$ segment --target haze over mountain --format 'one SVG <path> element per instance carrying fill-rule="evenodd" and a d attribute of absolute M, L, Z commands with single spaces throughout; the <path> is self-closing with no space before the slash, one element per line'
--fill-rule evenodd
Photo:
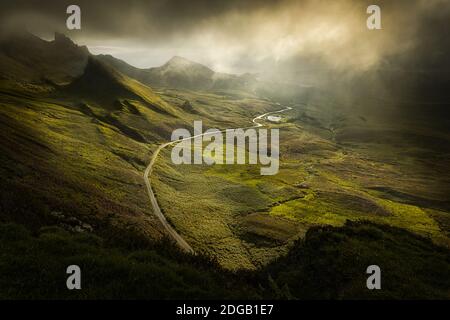
<path fill-rule="evenodd" d="M 195 90 L 211 90 L 230 89 L 251 90 L 255 85 L 257 80 L 255 75 L 248 74 L 240 75 L 235 75 L 216 72 L 209 68 L 199 63 L 191 61 L 182 57 L 175 56 L 161 66 L 147 69 L 141 69 L 133 67 L 125 62 L 110 55 L 99 55 L 98 58 L 116 68 L 125 74 L 151 86 L 179 88 Z"/>

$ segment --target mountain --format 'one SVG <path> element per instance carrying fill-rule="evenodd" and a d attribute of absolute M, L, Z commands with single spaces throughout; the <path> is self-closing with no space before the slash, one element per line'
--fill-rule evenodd
<path fill-rule="evenodd" d="M 122 101 L 136 101 L 144 107 L 160 114 L 175 116 L 179 111 L 161 99 L 151 88 L 122 73 L 118 70 L 125 70 L 127 74 L 131 73 L 126 70 L 127 64 L 123 62 L 121 68 L 116 68 L 110 64 L 103 62 L 91 55 L 86 46 L 79 46 L 66 36 L 56 32 L 53 41 L 46 41 L 28 32 L 20 31 L 15 33 L 4 34 L 0 38 L 0 79 L 5 79 L 10 83 L 10 87 L 16 90 L 20 84 L 27 88 L 31 88 L 33 83 L 35 90 L 53 91 L 56 99 L 82 101 L 111 110 L 123 108 Z M 133 107 L 127 106 L 135 111 Z M 134 67 L 129 66 L 130 70 Z"/>
<path fill-rule="evenodd" d="M 191 61 L 181 57 L 175 56 L 163 65 L 160 67 L 149 69 L 147 81 L 154 85 L 179 88 L 192 89 L 205 89 L 210 87 L 213 82 L 213 79 L 215 72 L 204 65 Z"/>
<path fill-rule="evenodd" d="M 185 58 L 177 56 L 173 57 L 162 66 L 146 69 L 142 69 L 136 68 L 119 59 L 115 58 L 110 55 L 98 55 L 98 59 L 121 71 L 121 72 L 142 82 L 149 85 L 159 87 L 166 87 L 193 90 L 246 90 L 251 91 L 257 81 L 255 76 L 250 74 L 236 75 L 216 72 L 208 67 L 196 62 L 191 61 Z"/>
<path fill-rule="evenodd" d="M 100 54 L 95 56 L 98 60 L 111 67 L 130 77 L 138 80 L 145 83 L 146 74 L 148 70 L 144 69 L 137 68 L 129 64 L 124 61 L 113 56 L 108 54 Z"/>
<path fill-rule="evenodd" d="M 75 79 L 71 84 L 66 87 L 66 90 L 79 96 L 86 100 L 95 102 L 100 105 L 110 106 L 118 103 L 119 99 L 134 100 L 157 112 L 175 116 L 177 112 L 174 108 L 160 98 L 152 89 L 133 79 L 123 74 L 111 67 L 105 64 L 94 57 L 90 56 L 86 66 L 82 75 Z"/>
<path fill-rule="evenodd" d="M 0 36 L 0 78 L 25 82 L 40 83 L 48 82 L 58 84 L 68 84 L 82 75 L 91 55 L 86 46 L 78 46 L 71 39 L 57 32 L 53 41 L 47 41 L 27 32 L 20 32 L 11 34 Z M 279 91 L 277 84 L 259 80 L 256 75 L 247 73 L 241 75 L 229 74 L 217 72 L 206 66 L 179 56 L 175 56 L 161 66 L 145 69 L 136 68 L 121 60 L 109 55 L 96 55 L 96 59 L 113 70 L 149 86 L 191 90 L 198 91 L 214 91 L 233 90 L 253 94 L 258 93 L 264 96 L 270 96 Z M 292 91 L 297 92 L 299 88 L 295 87 Z"/>
<path fill-rule="evenodd" d="M 290 102 L 305 93 L 305 87 L 295 83 L 288 83 L 279 81 L 261 80 L 256 74 L 246 73 L 239 75 L 216 72 L 208 67 L 196 62 L 177 56 L 173 57 L 162 66 L 146 69 L 140 69 L 132 66 L 125 62 L 110 55 L 98 55 L 97 58 L 101 61 L 120 71 L 124 74 L 152 87 L 159 87 L 191 90 L 198 91 L 211 91 L 228 95 L 237 92 L 245 94 L 249 94 L 284 102 Z"/>
<path fill-rule="evenodd" d="M 89 54 L 87 47 L 77 45 L 67 37 L 62 34 L 56 33 L 53 41 L 47 41 L 27 32 L 17 32 L 19 33 L 4 35 L 0 40 L 0 77 L 5 79 L 20 80 L 25 80 L 35 82 L 40 82 L 43 80 L 49 80 L 56 83 L 66 83 L 81 75 L 87 62 Z"/>

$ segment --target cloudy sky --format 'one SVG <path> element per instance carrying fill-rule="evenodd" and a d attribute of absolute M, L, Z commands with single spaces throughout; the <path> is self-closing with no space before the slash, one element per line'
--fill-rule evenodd
<path fill-rule="evenodd" d="M 80 0 L 75 1 L 13 0 L 1 1 L 0 7 L 2 28 L 13 28 L 24 26 L 34 33 L 51 40 L 54 31 L 64 32 L 78 43 L 87 45 L 92 53 L 109 53 L 137 67 L 150 67 L 160 65 L 176 54 L 207 65 L 218 71 L 238 73 L 249 72 L 267 72 L 274 69 L 283 70 L 305 70 L 321 66 L 357 70 L 366 70 L 378 65 L 387 57 L 406 56 L 412 59 L 423 59 L 425 69 L 437 66 L 429 61 L 443 61 L 449 50 L 443 46 L 448 42 L 447 35 L 450 7 L 448 0 L 402 0 L 380 1 L 352 0 L 331 1 L 317 0 L 246 1 L 240 0 L 201 0 L 179 1 L 157 0 L 104 1 Z M 82 30 L 69 32 L 64 25 L 67 17 L 66 9 L 69 4 L 79 4 L 82 14 Z M 382 30 L 371 31 L 366 28 L 367 8 L 371 4 L 378 4 L 382 11 Z"/>

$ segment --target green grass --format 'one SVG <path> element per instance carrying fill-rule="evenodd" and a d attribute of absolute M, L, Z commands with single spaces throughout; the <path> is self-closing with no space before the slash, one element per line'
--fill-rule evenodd
<path fill-rule="evenodd" d="M 294 239 L 302 237 L 308 228 L 322 225 L 341 226 L 348 220 L 358 221 L 362 219 L 402 228 L 432 239 L 436 243 L 446 246 L 450 245 L 446 216 L 450 215 L 448 204 L 448 174 L 441 160 L 431 168 L 422 166 L 421 160 L 438 158 L 437 151 L 432 149 L 425 153 L 425 158 L 417 158 L 415 145 L 410 141 L 391 134 L 403 132 L 403 124 L 396 125 L 369 118 L 363 120 L 356 116 L 338 116 L 333 109 L 325 112 L 315 105 L 310 105 L 302 110 L 300 106 L 286 114 L 281 127 L 281 158 L 279 174 L 272 176 L 261 176 L 257 165 L 183 165 L 175 166 L 170 163 L 170 155 L 168 151 L 162 153 L 154 172 L 156 179 L 154 183 L 158 198 L 166 215 L 175 227 L 193 244 L 195 249 L 210 254 L 229 269 L 254 268 L 267 263 L 277 256 L 286 252 Z M 288 236 L 282 241 L 267 228 L 259 228 L 258 223 L 268 218 L 274 226 L 288 219 L 295 227 L 286 230 Z M 239 119 L 240 113 L 229 112 L 228 117 Z M 442 140 L 442 133 L 432 133 Z M 247 219 L 254 215 L 259 219 Z"/>
<path fill-rule="evenodd" d="M 146 200 L 146 196 L 141 174 L 151 149 L 146 145 L 130 139 L 108 124 L 94 122 L 79 111 L 39 99 L 1 99 L 0 119 L 4 125 L 4 138 L 1 144 L 2 154 L 1 171 L 5 181 L 2 185 L 3 204 L 12 203 L 7 209 L 21 208 L 23 200 L 34 198 L 43 204 L 37 208 L 47 216 L 53 211 L 62 211 L 69 215 L 74 214 L 89 223 L 104 224 L 106 215 L 114 215 L 118 218 L 125 212 L 144 217 L 151 216 Z M 8 219 L 22 219 L 18 213 Z M 148 231 L 156 228 L 149 223 Z M 22 194 L 17 194 L 14 189 L 21 190 Z M 72 208 L 79 203 L 79 209 Z M 42 206 L 48 209 L 41 210 Z"/>
<path fill-rule="evenodd" d="M 36 230 L 47 224 L 57 223 L 71 230 L 83 226 L 94 229 L 96 233 L 108 237 L 123 230 L 132 230 L 153 239 L 159 239 L 164 233 L 158 219 L 153 215 L 144 184 L 142 173 L 149 161 L 152 151 L 158 144 L 169 140 L 172 130 L 180 127 L 189 128 L 198 115 L 187 113 L 174 101 L 165 101 L 149 89 L 129 79 L 100 68 L 99 74 L 95 73 L 84 77 L 67 89 L 38 86 L 32 88 L 2 83 L 3 93 L 0 97 L 0 119 L 3 129 L 3 139 L 0 145 L 2 151 L 0 169 L 3 178 L 0 221 L 14 221 Z M 252 99 L 228 99 L 212 94 L 197 95 L 179 91 L 180 101 L 192 100 L 193 108 L 206 115 L 204 126 L 226 127 L 221 118 L 215 119 L 211 114 L 221 114 L 225 117 L 230 117 L 230 110 L 237 110 L 248 104 L 247 108 L 242 109 L 242 115 L 234 115 L 233 121 L 246 126 L 254 114 L 274 108 L 273 104 Z M 91 78 L 106 86 L 118 87 L 117 92 L 97 95 L 86 88 Z M 199 105 L 196 100 L 201 100 L 209 106 Z M 162 113 L 158 108 L 166 108 L 168 112 Z M 229 246 L 225 239 L 224 249 Z"/>
<path fill-rule="evenodd" d="M 0 226 L 1 241 L 0 268 L 2 276 L 0 278 L 0 299 L 91 299 L 95 298 L 110 299 L 179 299 L 205 298 L 203 299 L 258 297 L 257 293 L 250 292 L 245 285 L 237 285 L 235 277 L 230 285 L 224 286 L 228 277 L 234 277 L 224 272 L 218 272 L 213 263 L 204 258 L 185 256 L 168 242 L 141 245 L 140 249 L 129 250 L 123 247 L 112 246 L 101 238 L 87 234 L 73 234 L 56 227 L 42 228 L 35 237 L 21 226 L 8 224 Z M 66 267 L 73 264 L 80 266 L 82 273 L 82 290 L 68 291 L 65 284 L 67 278 Z M 131 243 L 133 235 L 129 234 L 125 243 Z"/>

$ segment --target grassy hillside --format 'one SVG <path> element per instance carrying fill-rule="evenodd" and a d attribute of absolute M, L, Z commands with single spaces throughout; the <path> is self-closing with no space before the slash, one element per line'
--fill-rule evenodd
<path fill-rule="evenodd" d="M 83 100 L 95 102 L 100 104 L 104 107 L 118 107 L 117 98 L 126 98 L 139 103 L 143 106 L 156 112 L 168 115 L 175 116 L 180 115 L 171 105 L 164 102 L 158 95 L 154 93 L 152 89 L 144 85 L 139 82 L 124 75 L 112 68 L 99 61 L 95 57 L 90 57 L 86 67 L 82 76 L 73 81 L 67 88 L 67 92 L 80 96 Z"/>
<path fill-rule="evenodd" d="M 150 88 L 101 63 L 94 58 L 90 58 L 83 74 L 68 85 L 62 86 L 49 83 L 27 83 L 4 79 L 0 84 L 0 120 L 4 136 L 0 143 L 1 153 L 0 169 L 5 181 L 2 185 L 1 220 L 22 223 L 34 229 L 49 223 L 57 223 L 70 228 L 93 230 L 97 233 L 113 236 L 121 229 L 134 229 L 153 238 L 161 237 L 161 228 L 149 205 L 143 181 L 142 174 L 154 148 L 160 143 L 169 140 L 173 128 L 191 128 L 194 119 L 204 118 L 206 127 L 226 127 L 228 123 L 247 124 L 249 116 L 274 107 L 270 103 L 253 100 L 234 102 L 234 99 L 211 94 L 202 96 L 187 92 L 155 92 Z M 236 110 L 243 105 L 248 106 L 239 111 L 242 116 L 230 116 L 230 110 Z M 188 100 L 193 108 L 186 110 L 183 106 Z"/>
<path fill-rule="evenodd" d="M 54 101 L 41 95 L 31 95 L 9 91 L 0 95 L 0 120 L 4 137 L 0 143 L 1 155 L 0 169 L 3 177 L 1 206 L 2 212 L 0 218 L 4 221 L 16 221 L 31 227 L 37 228 L 50 222 L 76 227 L 105 231 L 106 226 L 137 229 L 157 236 L 159 233 L 157 224 L 148 207 L 141 173 L 151 152 L 151 146 L 123 134 L 119 127 L 85 114 L 82 110 L 75 108 L 79 103 L 68 104 Z"/>
<path fill-rule="evenodd" d="M 320 100 L 314 98 L 307 102 L 293 105 L 293 110 L 284 114 L 282 123 L 276 126 L 281 129 L 281 164 L 279 173 L 274 176 L 260 176 L 259 166 L 227 165 L 174 166 L 170 161 L 170 150 L 166 151 L 155 169 L 156 177 L 155 188 L 160 203 L 168 218 L 196 249 L 214 256 L 223 266 L 233 269 L 240 268 L 253 269 L 265 264 L 289 249 L 295 239 L 302 237 L 309 228 L 322 225 L 341 226 L 348 220 L 367 220 L 402 228 L 432 239 L 435 243 L 448 247 L 450 243 L 448 230 L 450 213 L 449 198 L 450 181 L 448 171 L 448 149 L 450 137 L 445 130 L 432 129 L 416 119 L 405 116 L 401 121 L 391 122 L 373 115 L 344 113 L 328 98 L 321 96 Z"/>
<path fill-rule="evenodd" d="M 49 223 L 57 223 L 72 230 L 93 231 L 108 237 L 115 237 L 118 230 L 133 229 L 152 238 L 160 238 L 161 228 L 157 219 L 152 213 L 145 190 L 142 174 L 156 144 L 169 138 L 172 129 L 187 125 L 188 116 L 183 110 L 164 101 L 149 88 L 90 59 L 83 74 L 68 86 L 39 83 L 35 84 L 4 80 L 0 83 L 0 119 L 3 135 L 0 145 L 1 153 L 0 169 L 3 179 L 1 189 L 0 220 L 21 223 L 35 230 Z"/>

